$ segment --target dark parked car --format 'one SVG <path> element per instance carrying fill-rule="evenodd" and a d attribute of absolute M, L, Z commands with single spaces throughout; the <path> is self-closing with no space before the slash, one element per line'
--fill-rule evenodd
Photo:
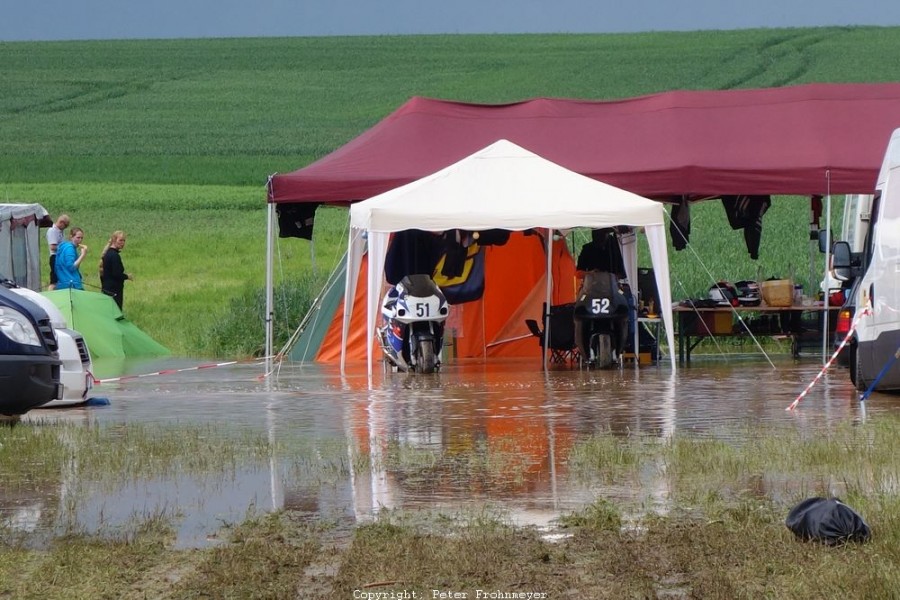
<path fill-rule="evenodd" d="M 61 364 L 57 352 L 57 340 L 48 315 L 40 307 L 24 298 L 13 293 L 0 280 L 0 416 L 15 416 L 23 414 L 35 407 L 60 397 L 62 390 L 60 379 Z"/>

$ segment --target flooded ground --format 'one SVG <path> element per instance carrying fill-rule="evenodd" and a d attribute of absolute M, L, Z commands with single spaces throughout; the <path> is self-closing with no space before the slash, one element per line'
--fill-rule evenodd
<path fill-rule="evenodd" d="M 168 473 L 161 476 L 121 478 L 114 482 L 60 481 L 58 486 L 0 494 L 0 517 L 7 527 L 38 540 L 77 524 L 80 531 L 93 532 L 156 513 L 175 518 L 179 547 L 199 547 L 214 542 L 217 531 L 256 512 L 285 508 L 329 518 L 354 521 L 370 519 L 378 510 L 415 507 L 457 511 L 501 507 L 515 522 L 546 525 L 563 512 L 574 510 L 602 496 L 665 511 L 668 485 L 664 469 L 647 470 L 636 482 L 611 484 L 577 477 L 568 467 L 573 445 L 597 432 L 665 439 L 677 433 L 716 437 L 739 445 L 751 425 L 770 424 L 806 435 L 900 410 L 898 397 L 875 394 L 861 406 L 844 369 L 833 367 L 791 413 L 784 410 L 821 371 L 820 359 L 774 358 L 774 367 L 762 358 L 695 361 L 674 373 L 667 365 L 604 371 L 556 370 L 544 374 L 532 360 L 456 363 L 434 376 L 377 373 L 370 383 L 361 364 L 343 378 L 335 366 L 285 364 L 266 379 L 260 362 L 195 369 L 196 363 L 175 360 L 121 365 L 122 373 L 147 375 L 102 383 L 93 394 L 110 398 L 109 406 L 31 411 L 20 426 L 38 427 L 62 421 L 87 428 L 114 427 L 124 424 L 227 427 L 260 436 L 285 449 L 266 460 L 247 461 L 208 473 Z M 324 475 L 301 459 L 298 445 L 341 466 Z M 440 455 L 443 467 L 428 469 L 390 468 L 390 464 L 432 464 Z M 93 456 L 77 456 L 76 461 L 92 461 Z"/>

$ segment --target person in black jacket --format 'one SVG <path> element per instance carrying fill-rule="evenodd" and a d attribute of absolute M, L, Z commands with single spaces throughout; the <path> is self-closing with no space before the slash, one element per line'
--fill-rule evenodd
<path fill-rule="evenodd" d="M 112 296 L 121 310 L 123 306 L 124 282 L 129 279 L 133 280 L 132 276 L 125 272 L 120 253 L 126 243 L 126 234 L 122 231 L 114 231 L 101 256 L 100 267 L 100 273 L 101 285 L 103 293 Z"/>

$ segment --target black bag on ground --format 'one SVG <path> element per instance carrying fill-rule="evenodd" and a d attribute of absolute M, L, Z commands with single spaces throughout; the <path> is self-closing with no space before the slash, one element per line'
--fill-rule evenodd
<path fill-rule="evenodd" d="M 804 540 L 813 540 L 820 541 L 829 545 L 836 545 L 850 541 L 861 542 L 867 541 L 872 534 L 869 527 L 859 514 L 836 498 L 813 497 L 804 500 L 791 509 L 787 517 L 785 524 L 796 536 Z"/>

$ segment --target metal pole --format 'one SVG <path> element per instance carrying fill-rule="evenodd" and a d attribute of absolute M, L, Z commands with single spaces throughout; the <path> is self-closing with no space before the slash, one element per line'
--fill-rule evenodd
<path fill-rule="evenodd" d="M 822 343 L 822 363 L 826 364 L 829 356 L 828 349 L 828 339 L 830 318 L 829 309 L 830 281 L 831 237 L 831 205 L 830 182 L 830 170 L 826 170 L 826 177 L 827 189 L 825 215 L 826 217 L 825 224 L 827 240 L 825 251 L 825 259 L 824 278 L 825 284 L 823 308 Z"/>
<path fill-rule="evenodd" d="M 545 312 L 542 318 L 544 322 L 544 342 L 542 345 L 542 354 L 543 366 L 545 373 L 548 369 L 548 347 L 551 337 L 551 328 L 549 316 L 552 302 L 552 262 L 553 240 L 553 229 L 547 228 L 547 243 L 546 294 Z"/>
<path fill-rule="evenodd" d="M 267 206 L 267 232 L 266 255 L 266 288 L 265 292 L 266 298 L 265 327 L 266 334 L 265 347 L 266 373 L 271 372 L 273 352 L 273 328 L 274 308 L 273 273 L 274 251 L 275 207 L 273 202 L 269 202 Z"/>

